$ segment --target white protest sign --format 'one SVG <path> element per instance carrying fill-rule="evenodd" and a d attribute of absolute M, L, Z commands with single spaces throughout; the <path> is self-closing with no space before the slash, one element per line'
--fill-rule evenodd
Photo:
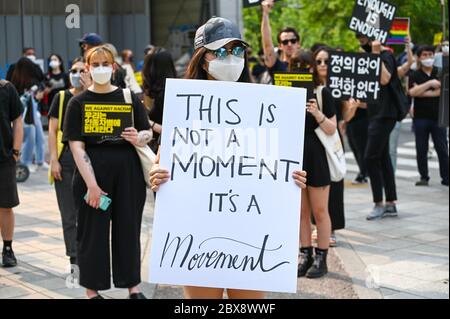
<path fill-rule="evenodd" d="M 163 127 L 161 149 L 161 167 L 169 170 L 172 178 L 160 188 L 156 200 L 149 274 L 149 280 L 154 283 L 267 291 L 296 292 L 301 190 L 292 179 L 292 172 L 302 168 L 306 94 L 306 89 L 229 82 L 170 79 L 166 84 Z"/>

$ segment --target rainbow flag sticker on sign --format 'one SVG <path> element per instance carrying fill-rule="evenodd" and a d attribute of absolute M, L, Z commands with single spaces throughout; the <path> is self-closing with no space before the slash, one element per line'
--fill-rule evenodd
<path fill-rule="evenodd" d="M 389 37 L 386 43 L 386 44 L 391 45 L 401 45 L 405 43 L 405 38 L 409 35 L 410 25 L 410 18 L 395 18 L 392 25 Z"/>

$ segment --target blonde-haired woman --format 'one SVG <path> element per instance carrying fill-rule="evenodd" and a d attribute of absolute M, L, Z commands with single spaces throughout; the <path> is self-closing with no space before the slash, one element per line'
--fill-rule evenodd
<path fill-rule="evenodd" d="M 64 122 L 64 141 L 69 143 L 77 168 L 73 179 L 74 197 L 78 212 L 77 247 L 77 254 L 80 273 L 80 284 L 87 289 L 87 298 L 92 299 L 104 299 L 97 291 L 110 289 L 110 241 L 112 247 L 112 265 L 114 285 L 118 288 L 128 288 L 130 299 L 145 299 L 145 296 L 137 290 L 140 282 L 140 235 L 142 215 L 146 197 L 146 186 L 140 161 L 134 146 L 146 144 L 139 137 L 139 131 L 150 130 L 145 108 L 133 93 L 132 102 L 134 127 L 126 128 L 120 136 L 87 136 L 82 134 L 83 115 L 84 103 L 97 104 L 126 104 L 123 90 L 111 84 L 111 77 L 117 67 L 112 52 L 106 47 L 100 46 L 91 49 L 86 55 L 86 68 L 90 72 L 93 83 L 86 91 L 72 98 L 68 106 Z M 102 194 L 108 196 L 112 201 L 106 211 L 99 209 Z M 112 234 L 110 239 L 110 230 L 112 222 Z"/>

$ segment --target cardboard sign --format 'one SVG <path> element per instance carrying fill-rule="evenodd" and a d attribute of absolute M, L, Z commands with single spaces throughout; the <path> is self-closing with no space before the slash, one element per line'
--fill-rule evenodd
<path fill-rule="evenodd" d="M 302 168 L 306 99 L 306 89 L 230 82 L 169 79 L 166 85 L 160 166 L 170 172 L 170 180 L 161 186 L 156 198 L 152 245 L 149 267 L 149 280 L 154 283 L 295 293 L 297 286 L 298 246 L 301 190 L 292 180 L 292 172 Z"/>
<path fill-rule="evenodd" d="M 243 6 L 244 8 L 257 6 L 261 5 L 261 3 L 265 0 L 243 0 Z M 274 0 L 274 2 L 277 2 L 281 0 L 279 0 Z"/>
<path fill-rule="evenodd" d="M 123 132 L 125 128 L 133 126 L 133 109 L 131 104 L 98 103 L 90 103 L 88 102 L 83 105 L 82 112 L 82 116 L 83 120 L 82 125 L 82 136 L 103 136 L 112 137 L 119 136 Z"/>
<path fill-rule="evenodd" d="M 449 57 L 447 56 L 443 58 L 443 70 L 441 80 L 441 91 L 440 100 L 439 121 L 439 127 L 449 127 Z"/>
<path fill-rule="evenodd" d="M 395 15 L 397 9 L 396 6 L 386 1 L 372 0 L 356 0 L 355 5 L 349 25 L 350 29 L 355 32 L 366 36 L 372 40 L 378 40 L 383 44 L 387 41 Z"/>
<path fill-rule="evenodd" d="M 378 100 L 380 93 L 381 59 L 378 55 L 362 53 L 353 53 L 331 52 L 328 69 L 328 77 L 327 82 L 333 97 L 340 100 L 347 100 L 350 98 L 355 98 L 367 103 L 372 103 Z"/>
<path fill-rule="evenodd" d="M 313 73 L 289 73 L 285 72 L 283 73 L 274 73 L 274 85 L 279 86 L 283 86 L 301 88 L 305 88 L 307 91 L 307 100 L 314 99 L 314 88 Z"/>
<path fill-rule="evenodd" d="M 410 27 L 410 18 L 395 18 L 392 25 L 389 37 L 386 43 L 386 44 L 391 45 L 403 45 L 405 42 L 406 37 L 409 35 Z"/>

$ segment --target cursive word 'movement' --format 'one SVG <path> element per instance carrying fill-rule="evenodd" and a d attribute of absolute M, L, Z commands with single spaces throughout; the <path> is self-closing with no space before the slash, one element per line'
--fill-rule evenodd
<path fill-rule="evenodd" d="M 264 257 L 266 253 L 276 251 L 282 249 L 281 245 L 274 249 L 268 249 L 267 244 L 269 239 L 269 235 L 265 235 L 263 242 L 261 247 L 254 246 L 247 243 L 224 237 L 214 237 L 204 240 L 198 247 L 199 252 L 193 252 L 194 237 L 191 233 L 183 239 L 177 236 L 171 238 L 170 231 L 167 235 L 160 261 L 160 267 L 163 267 L 164 261 L 167 260 L 171 268 L 175 267 L 184 268 L 190 271 L 196 269 L 205 268 L 224 269 L 222 268 L 233 269 L 243 271 L 252 271 L 259 270 L 263 272 L 270 272 L 285 264 L 289 264 L 289 261 L 283 261 L 271 267 L 267 267 L 264 263 Z M 216 241 L 219 240 L 224 240 L 232 242 L 237 245 L 246 246 L 256 250 L 255 256 L 246 255 L 232 254 L 216 250 L 206 251 L 202 251 L 202 247 L 208 242 Z"/>

